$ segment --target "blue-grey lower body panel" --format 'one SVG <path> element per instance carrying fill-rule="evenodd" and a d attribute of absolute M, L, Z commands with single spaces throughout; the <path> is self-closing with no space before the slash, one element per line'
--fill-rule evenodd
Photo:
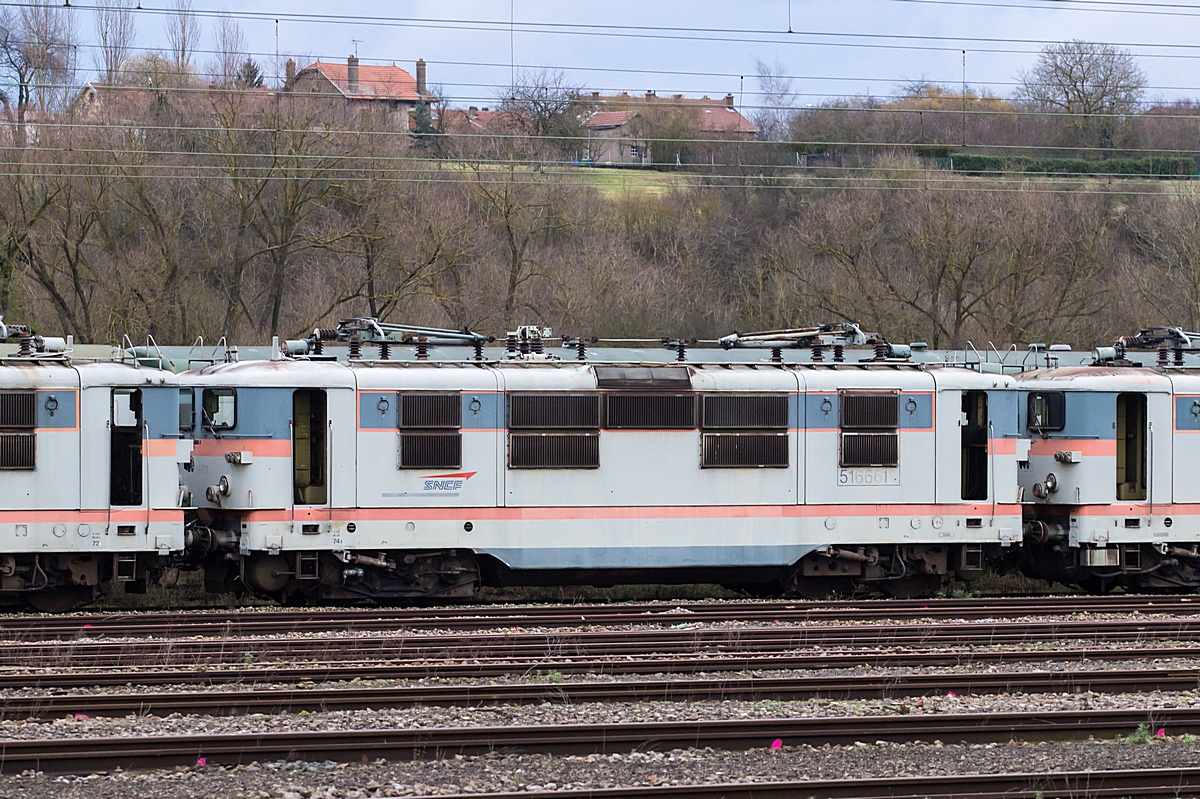
<path fill-rule="evenodd" d="M 652 569 L 661 568 L 785 566 L 793 564 L 806 555 L 821 547 L 809 544 L 750 546 L 640 547 L 594 547 L 506 549 L 481 549 L 476 552 L 492 555 L 513 569 Z"/>

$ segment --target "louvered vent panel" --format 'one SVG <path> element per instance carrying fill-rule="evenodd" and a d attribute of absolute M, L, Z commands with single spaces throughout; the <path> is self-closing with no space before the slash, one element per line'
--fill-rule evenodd
<path fill-rule="evenodd" d="M 36 392 L 0 392 L 0 427 L 11 428 L 36 428 Z"/>
<path fill-rule="evenodd" d="M 690 374 L 687 367 L 667 366 L 636 367 L 631 366 L 593 366 L 598 388 L 609 389 L 688 391 L 691 387 Z"/>
<path fill-rule="evenodd" d="M 403 428 L 461 428 L 461 415 L 462 402 L 460 394 L 434 394 L 402 393 L 400 399 L 399 426 Z"/>
<path fill-rule="evenodd" d="M 841 438 L 841 467 L 894 467 L 898 465 L 898 433 L 842 433 Z"/>
<path fill-rule="evenodd" d="M 460 433 L 428 434 L 402 433 L 400 437 L 400 468 L 449 469 L 461 468 L 462 458 L 462 441 Z"/>
<path fill-rule="evenodd" d="M 899 417 L 899 395 L 894 393 L 886 393 L 857 394 L 845 393 L 841 395 L 841 429 L 862 429 L 897 428 Z"/>
<path fill-rule="evenodd" d="M 617 429 L 695 429 L 695 400 L 693 395 L 632 395 L 612 394 L 606 398 L 606 427 Z"/>
<path fill-rule="evenodd" d="M 509 468 L 599 468 L 599 434 L 517 434 L 509 435 Z"/>
<path fill-rule="evenodd" d="M 540 395 L 524 394 L 515 394 L 508 397 L 509 411 L 509 428 L 514 429 L 552 429 L 556 428 L 597 429 L 600 425 L 600 396 L 596 394 L 544 394 Z"/>
<path fill-rule="evenodd" d="M 702 397 L 703 415 L 703 427 L 707 429 L 788 429 L 788 398 L 786 394 L 775 395 L 706 395 Z"/>
<path fill-rule="evenodd" d="M 785 434 L 723 434 L 705 433 L 702 438 L 702 467 L 785 467 L 789 466 L 788 445 L 789 437 Z"/>
<path fill-rule="evenodd" d="M 23 469 L 30 470 L 36 468 L 36 433 L 0 433 L 0 469 Z"/>

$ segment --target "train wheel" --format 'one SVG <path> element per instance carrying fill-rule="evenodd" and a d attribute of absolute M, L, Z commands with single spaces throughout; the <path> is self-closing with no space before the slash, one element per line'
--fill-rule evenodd
<path fill-rule="evenodd" d="M 898 599 L 911 599 L 932 597 L 940 588 L 943 580 L 941 575 L 918 574 L 898 579 L 881 581 L 880 586 L 889 596 Z"/>
<path fill-rule="evenodd" d="M 85 586 L 64 586 L 53 589 L 28 592 L 24 596 L 29 605 L 37 611 L 48 613 L 65 613 L 93 599 L 93 588 Z"/>
<path fill-rule="evenodd" d="M 803 598 L 813 600 L 821 600 L 834 595 L 847 596 L 854 592 L 855 584 L 852 579 L 845 577 L 813 576 L 805 577 L 801 576 L 796 579 L 793 592 Z"/>

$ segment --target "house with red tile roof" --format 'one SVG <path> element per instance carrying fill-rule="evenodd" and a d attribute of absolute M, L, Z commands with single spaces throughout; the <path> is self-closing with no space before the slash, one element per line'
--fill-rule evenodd
<path fill-rule="evenodd" d="M 696 139 L 720 142 L 752 141 L 759 130 L 734 107 L 734 95 L 728 94 L 723 99 L 687 98 L 680 94 L 661 97 L 651 91 L 637 97 L 625 93 L 607 96 L 594 92 L 574 98 L 581 111 L 582 127 L 587 134 L 588 144 L 586 157 L 598 165 L 644 165 L 655 163 L 652 142 L 647 141 L 647 131 L 669 116 L 688 128 Z"/>
<path fill-rule="evenodd" d="M 517 111 L 493 110 L 471 106 L 466 109 L 443 109 L 434 121 L 434 125 L 439 132 L 452 135 L 476 135 L 490 133 L 494 134 L 517 135 L 527 134 L 532 126 L 531 119 Z"/>
<path fill-rule="evenodd" d="M 289 75 L 288 85 L 291 91 L 329 96 L 343 101 L 348 109 L 361 113 L 373 114 L 395 130 L 409 130 L 410 116 L 419 102 L 433 100 L 426 87 L 426 62 L 422 59 L 416 62 L 416 76 L 395 65 L 377 65 L 361 64 L 356 56 L 350 56 L 345 63 L 317 61 L 298 71 L 292 79 Z"/>

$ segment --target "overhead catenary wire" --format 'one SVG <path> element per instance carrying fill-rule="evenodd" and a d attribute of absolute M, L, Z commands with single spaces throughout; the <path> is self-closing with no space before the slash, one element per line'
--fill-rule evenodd
<path fill-rule="evenodd" d="M 717 28 L 686 26 L 657 26 L 620 24 L 536 22 L 477 19 L 456 20 L 447 18 L 352 15 L 348 14 L 201 9 L 193 8 L 191 13 L 200 17 L 223 17 L 271 22 L 277 19 L 292 22 L 338 24 L 370 24 L 375 26 L 456 30 L 473 30 L 497 33 L 507 32 L 510 26 L 524 34 L 545 34 L 716 42 L 783 44 L 790 45 L 876 47 L 891 49 L 918 49 L 953 52 L 961 50 L 962 42 L 978 45 L 999 44 L 1021 44 L 1041 46 L 1064 42 L 1059 39 L 1042 39 L 1018 37 L 946 36 L 927 34 L 912 34 L 798 30 L 791 33 L 763 28 Z M 1200 49 L 1200 43 L 1162 43 L 1107 41 L 1097 41 L 1092 43 L 1135 49 Z M 176 13 L 174 8 L 142 5 L 136 10 L 138 14 L 170 16 Z M 890 39 L 915 42 L 925 41 L 946 43 L 941 45 L 881 44 L 877 42 Z M 1031 49 L 1007 50 L 975 46 L 975 52 L 1037 53 Z M 820 37 L 869 41 L 827 42 L 809 40 L 802 37 Z M 99 5 L 75 4 L 68 8 L 79 11 L 94 11 L 100 9 Z M 5 3 L 8 7 L 41 7 L 34 3 Z M 778 37 L 770 39 L 750 38 L 763 36 Z"/>

